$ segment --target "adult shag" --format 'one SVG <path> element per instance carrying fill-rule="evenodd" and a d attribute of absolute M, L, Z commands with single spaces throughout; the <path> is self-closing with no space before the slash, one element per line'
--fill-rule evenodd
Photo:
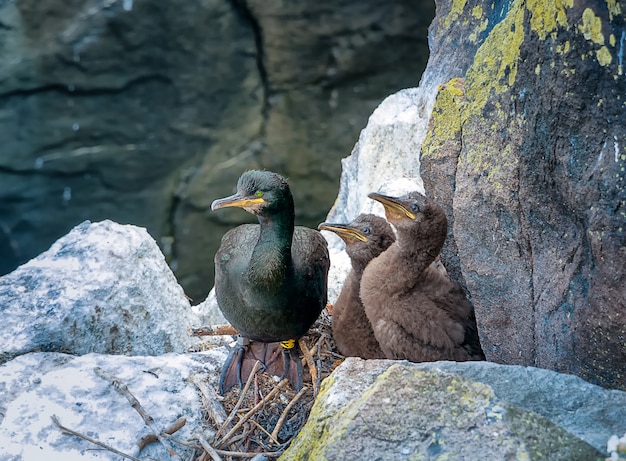
<path fill-rule="evenodd" d="M 327 276 L 330 263 L 326 240 L 318 231 L 294 225 L 294 202 L 287 181 L 275 172 L 251 170 L 242 174 L 237 183 L 237 191 L 234 195 L 214 201 L 211 206 L 212 211 L 227 207 L 238 207 L 257 216 L 259 224 L 244 224 L 228 231 L 223 237 L 215 258 L 215 285 L 217 302 L 225 317 L 240 333 L 239 345 L 231 352 L 223 368 L 219 391 L 224 392 L 237 383 L 241 386 L 248 376 L 255 361 L 260 358 L 269 373 L 287 377 L 297 390 L 302 387 L 302 365 L 297 353 L 296 340 L 303 336 L 315 321 L 327 303 Z M 281 346 L 269 344 L 281 342 Z"/>
<path fill-rule="evenodd" d="M 395 241 L 395 236 L 391 227 L 385 219 L 371 214 L 361 214 L 349 224 L 321 223 L 317 229 L 330 231 L 339 236 L 345 243 L 347 253 L 351 261 L 352 268 L 345 281 L 340 294 L 333 307 L 332 314 L 332 330 L 337 348 L 345 356 L 356 356 L 366 359 L 385 358 L 366 315 L 359 294 L 361 279 L 364 270 L 370 261 L 379 255 Z"/>
<path fill-rule="evenodd" d="M 383 204 L 387 219 L 397 230 L 397 241 L 366 267 L 361 280 L 360 294 L 366 314 L 372 325 L 375 336 L 388 359 L 406 359 L 414 362 L 448 360 L 460 361 L 485 359 L 479 341 L 473 307 L 466 298 L 460 286 L 447 278 L 431 264 L 439 255 L 447 234 L 447 221 L 444 211 L 430 199 L 417 192 L 412 192 L 401 197 L 393 197 L 372 193 L 367 196 Z"/>

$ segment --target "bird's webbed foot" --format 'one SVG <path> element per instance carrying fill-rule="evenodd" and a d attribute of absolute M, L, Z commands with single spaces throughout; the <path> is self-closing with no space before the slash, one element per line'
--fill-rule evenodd
<path fill-rule="evenodd" d="M 287 377 L 294 388 L 300 389 L 302 385 L 302 365 L 296 352 L 285 348 L 278 343 L 267 343 L 252 341 L 240 335 L 236 345 L 230 353 L 222 368 L 219 387 L 219 392 L 223 394 L 236 385 L 243 387 L 243 383 L 247 381 L 257 361 L 262 365 L 259 371 L 268 373 L 282 378 Z M 297 365 L 293 364 L 294 359 Z M 291 357 L 292 353 L 295 359 Z"/>
<path fill-rule="evenodd" d="M 248 339 L 242 336 L 238 336 L 237 344 L 230 352 L 222 368 L 219 385 L 219 391 L 223 394 L 237 384 L 241 387 L 243 386 L 243 376 L 245 375 L 247 379 L 252 369 L 250 366 L 246 376 L 243 370 L 248 368 L 247 364 L 244 368 L 246 351 L 250 342 Z"/>
<path fill-rule="evenodd" d="M 302 388 L 303 380 L 303 373 L 302 362 L 297 351 L 298 350 L 296 346 L 297 342 L 294 340 L 290 340 L 286 341 L 282 341 L 280 345 L 282 349 L 283 365 L 283 371 L 282 375 L 275 374 L 283 378 L 287 378 L 290 383 L 295 390 L 298 391 Z"/>

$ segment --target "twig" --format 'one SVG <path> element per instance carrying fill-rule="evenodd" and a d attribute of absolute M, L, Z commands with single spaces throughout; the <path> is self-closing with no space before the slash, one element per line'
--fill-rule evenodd
<path fill-rule="evenodd" d="M 225 451 L 227 450 L 216 449 L 215 451 L 219 454 L 225 456 L 237 457 L 244 458 L 252 458 L 258 455 L 265 455 L 269 457 L 278 457 L 283 454 L 284 450 L 275 452 L 263 452 L 259 453 L 245 452 Z"/>
<path fill-rule="evenodd" d="M 203 406 L 215 424 L 215 427 L 220 427 L 225 421 L 227 417 L 226 413 L 215 390 L 207 385 L 205 381 L 198 375 L 191 376 L 192 383 L 197 387 L 201 395 Z"/>
<path fill-rule="evenodd" d="M 191 327 L 187 330 L 191 336 L 209 336 L 232 335 L 238 335 L 239 331 L 229 324 L 220 324 L 222 325 L 203 326 L 195 328 Z"/>
<path fill-rule="evenodd" d="M 318 376 L 317 368 L 310 352 L 305 342 L 301 338 L 299 341 L 300 348 L 302 351 L 310 372 L 313 386 L 313 390 L 314 396 L 317 396 L 318 390 L 318 384 L 317 380 Z"/>
<path fill-rule="evenodd" d="M 228 440 L 234 435 L 236 431 L 240 429 L 246 421 L 258 411 L 263 405 L 274 397 L 277 393 L 281 391 L 282 387 L 289 382 L 286 377 L 256 405 L 242 417 L 240 421 L 222 438 L 222 440 L 215 444 L 217 447 L 221 447 L 225 445 Z"/>
<path fill-rule="evenodd" d="M 261 362 L 257 360 L 254 365 L 246 383 L 244 387 L 239 396 L 239 398 L 235 406 L 230 413 L 227 418 L 224 422 L 219 428 L 217 432 L 214 437 L 214 442 L 218 440 L 219 435 L 226 429 L 235 416 L 242 404 L 246 394 L 252 383 L 256 374 L 261 367 L 262 366 Z"/>
<path fill-rule="evenodd" d="M 68 428 L 62 425 L 56 415 L 53 415 L 51 418 L 53 422 L 64 434 L 76 436 L 91 443 L 101 447 L 118 455 L 130 460 L 137 461 L 142 461 L 137 458 L 130 455 L 124 453 L 106 444 L 81 433 Z"/>
<path fill-rule="evenodd" d="M 98 376 L 107 381 L 122 395 L 128 400 L 132 408 L 136 410 L 143 419 L 145 424 L 153 433 L 164 447 L 172 459 L 182 461 L 166 438 L 161 435 L 161 431 L 157 429 L 153 419 L 143 408 L 140 403 L 129 390 L 127 386 L 120 380 L 97 366 L 94 371 Z"/>
<path fill-rule="evenodd" d="M 186 424 L 186 418 L 181 416 L 172 424 L 163 430 L 164 434 L 172 435 L 180 429 Z M 139 440 L 137 443 L 140 453 L 148 444 L 153 443 L 158 441 L 158 438 L 153 434 L 148 434 Z"/>
<path fill-rule="evenodd" d="M 273 440 L 277 441 L 278 434 L 280 431 L 283 425 L 287 415 L 292 408 L 299 399 L 304 395 L 308 388 L 303 387 L 292 399 L 285 408 L 276 424 L 271 436 Z"/>
<path fill-rule="evenodd" d="M 257 422 L 252 419 L 250 419 L 249 422 L 251 423 L 264 433 L 269 437 L 270 437 L 272 442 L 278 445 L 280 444 L 273 435 L 269 433 L 266 429 Z"/>
<path fill-rule="evenodd" d="M 211 446 L 209 442 L 200 434 L 196 433 L 194 436 L 199 442 L 205 451 L 208 456 L 210 456 L 213 461 L 222 461 L 222 459 L 215 449 Z"/>

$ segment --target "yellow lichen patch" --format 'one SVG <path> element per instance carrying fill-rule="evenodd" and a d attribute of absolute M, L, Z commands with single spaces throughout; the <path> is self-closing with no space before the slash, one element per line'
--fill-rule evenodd
<path fill-rule="evenodd" d="M 539 64 L 537 64 L 535 68 L 535 73 L 536 75 L 540 75 L 541 71 L 541 65 Z"/>
<path fill-rule="evenodd" d="M 456 138 L 460 131 L 462 122 L 461 118 L 462 108 L 464 101 L 464 85 L 465 79 L 461 78 L 455 78 L 446 83 L 439 86 L 438 92 L 432 112 L 428 130 L 424 141 L 422 145 L 422 156 L 429 156 L 436 159 L 442 155 L 440 148 L 447 142 Z"/>
<path fill-rule="evenodd" d="M 491 92 L 501 93 L 514 84 L 517 74 L 520 48 L 524 38 L 524 9 L 521 2 L 516 1 L 504 19 L 495 26 L 481 47 L 477 51 L 473 65 L 468 69 L 467 80 L 472 82 L 472 94 L 468 94 L 468 99 L 478 99 L 483 101 L 475 106 L 482 108 Z"/>
<path fill-rule="evenodd" d="M 448 82 L 440 86 L 440 90 L 444 90 L 449 91 L 452 95 L 460 97 L 464 96 L 464 90 L 465 78 L 453 78 Z"/>
<path fill-rule="evenodd" d="M 590 8 L 586 8 L 582 15 L 582 24 L 578 26 L 581 33 L 582 33 L 586 40 L 592 41 L 594 43 L 602 45 L 604 44 L 604 36 L 602 33 L 602 22 L 600 17 L 595 16 L 594 12 Z"/>
<path fill-rule="evenodd" d="M 614 47 L 616 43 L 616 40 L 614 35 L 612 34 L 610 34 L 609 39 L 609 44 Z"/>
<path fill-rule="evenodd" d="M 607 0 L 607 5 L 609 13 L 610 20 L 612 21 L 614 16 L 617 16 L 622 14 L 620 3 L 616 0 Z"/>
<path fill-rule="evenodd" d="M 602 46 L 599 50 L 596 51 L 596 56 L 599 64 L 603 66 L 607 66 L 611 64 L 612 60 L 612 56 L 610 52 L 606 46 Z"/>
<path fill-rule="evenodd" d="M 570 50 L 570 44 L 569 40 L 562 45 L 557 45 L 556 48 L 556 53 L 559 54 L 563 55 L 568 53 Z"/>
<path fill-rule="evenodd" d="M 482 32 L 487 28 L 489 22 L 488 19 L 484 19 L 476 29 L 469 35 L 469 39 L 472 43 L 476 43 L 478 39 L 478 35 Z"/>
<path fill-rule="evenodd" d="M 568 27 L 568 22 L 565 8 L 572 8 L 574 0 L 553 0 L 548 2 L 544 0 L 527 0 L 526 5 L 530 13 L 530 26 L 539 36 L 543 40 L 559 26 Z"/>
<path fill-rule="evenodd" d="M 472 10 L 472 13 L 471 13 L 474 18 L 479 19 L 482 17 L 483 12 L 482 7 L 478 5 L 479 6 L 475 6 Z"/>
<path fill-rule="evenodd" d="M 450 27 L 451 24 L 463 15 L 464 10 L 467 0 L 454 0 L 452 3 L 450 13 L 446 16 L 445 21 L 446 28 Z"/>

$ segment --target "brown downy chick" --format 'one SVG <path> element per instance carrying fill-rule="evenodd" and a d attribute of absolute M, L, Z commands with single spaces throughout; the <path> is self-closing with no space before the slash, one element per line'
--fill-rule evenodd
<path fill-rule="evenodd" d="M 387 219 L 396 229 L 397 241 L 368 265 L 362 276 L 360 293 L 366 314 L 372 326 L 375 336 L 388 359 L 406 359 L 414 362 L 448 360 L 460 361 L 484 359 L 477 332 L 473 307 L 464 295 L 460 286 L 450 280 L 430 264 L 439 256 L 447 234 L 447 221 L 444 211 L 430 199 L 417 192 L 412 192 L 401 197 L 391 197 L 371 192 L 368 197 L 383 203 Z"/>
<path fill-rule="evenodd" d="M 343 240 L 346 246 L 346 251 L 351 261 L 352 269 L 345 281 L 341 292 L 333 307 L 332 320 L 332 331 L 338 350 L 345 356 L 356 356 L 366 359 L 381 358 L 385 357 L 375 337 L 370 323 L 366 316 L 359 294 L 361 277 L 364 270 L 370 261 L 379 255 L 395 241 L 395 236 L 391 227 L 384 218 L 370 214 L 361 214 L 349 224 L 322 223 L 317 228 L 333 232 Z"/>

